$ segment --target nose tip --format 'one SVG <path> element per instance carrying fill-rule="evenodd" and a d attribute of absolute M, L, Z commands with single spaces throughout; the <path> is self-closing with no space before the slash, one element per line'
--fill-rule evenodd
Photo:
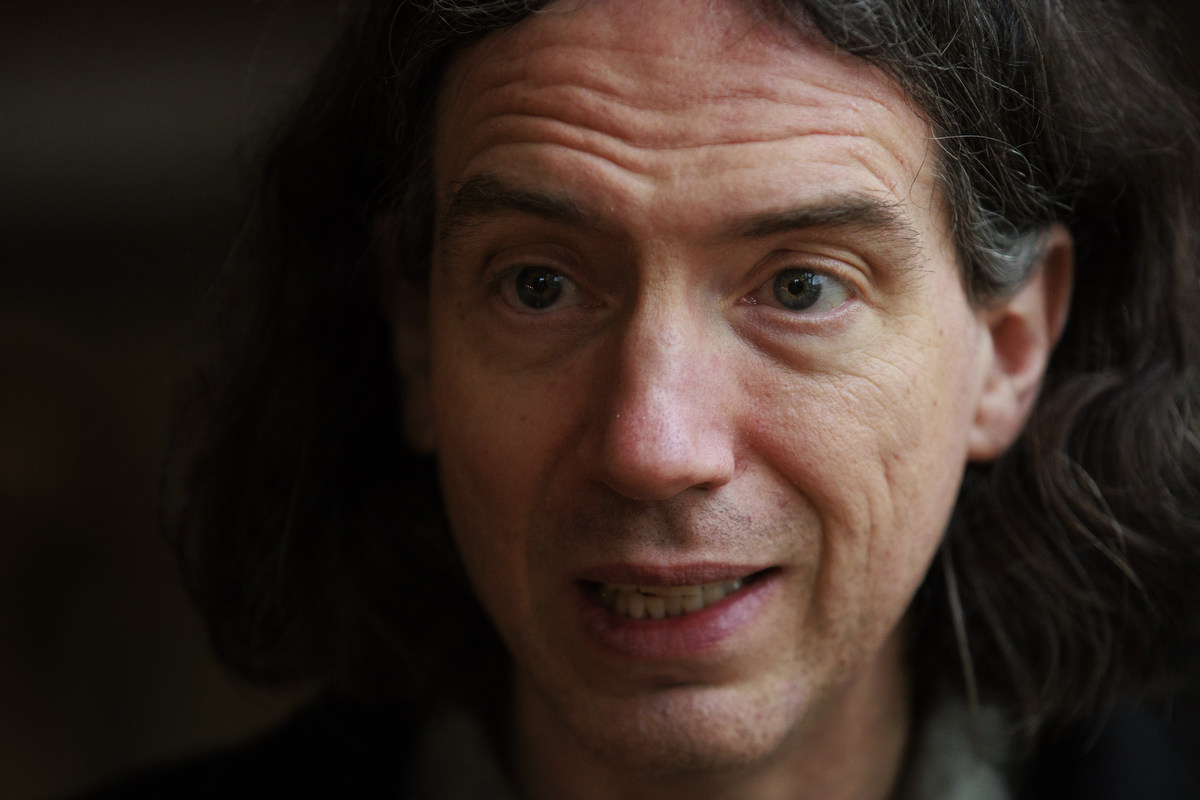
<path fill-rule="evenodd" d="M 613 413 L 601 427 L 602 431 L 596 440 L 599 445 L 582 454 L 585 466 L 595 478 L 623 496 L 640 501 L 664 501 L 690 489 L 712 490 L 728 482 L 734 471 L 733 451 L 726 444 L 721 431 L 692 424 L 680 417 L 665 416 L 627 410 Z"/>
<path fill-rule="evenodd" d="M 704 349 L 700 343 L 682 344 L 676 336 L 673 341 L 659 335 L 651 343 L 625 348 L 615 377 L 597 392 L 599 402 L 596 415 L 583 439 L 580 455 L 585 472 L 627 498 L 644 501 L 663 501 L 690 489 L 712 490 L 726 483 L 734 476 L 735 460 L 728 410 L 724 406 L 724 386 L 728 385 L 710 352 L 690 352 Z"/>

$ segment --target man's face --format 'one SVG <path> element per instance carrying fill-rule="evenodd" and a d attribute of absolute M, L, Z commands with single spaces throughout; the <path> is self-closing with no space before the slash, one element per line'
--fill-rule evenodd
<path fill-rule="evenodd" d="M 964 296 L 930 156 L 928 127 L 892 83 L 860 61 L 758 24 L 735 4 L 595 0 L 551 9 L 460 54 L 442 87 L 435 148 L 438 224 L 429 298 L 431 428 L 451 527 L 471 580 L 515 660 L 517 712 L 531 730 L 558 730 L 564 743 L 617 763 L 681 769 L 750 763 L 800 739 L 817 737 L 900 692 L 899 622 L 935 551 L 956 497 L 983 382 L 986 326 Z"/>

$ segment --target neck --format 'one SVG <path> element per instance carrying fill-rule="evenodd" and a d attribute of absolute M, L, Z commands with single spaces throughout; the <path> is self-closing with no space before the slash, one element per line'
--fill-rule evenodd
<path fill-rule="evenodd" d="M 894 796 L 911 728 L 910 694 L 902 665 L 900 637 L 897 633 L 882 650 L 876 662 L 847 683 L 826 702 L 799 721 L 769 754 L 752 762 L 728 767 L 660 771 L 613 761 L 582 746 L 558 712 L 533 688 L 516 676 L 514 693 L 517 731 L 516 769 L 526 797 L 532 800 L 611 800 L 650 800 L 748 798 L 759 800 L 883 800 Z"/>

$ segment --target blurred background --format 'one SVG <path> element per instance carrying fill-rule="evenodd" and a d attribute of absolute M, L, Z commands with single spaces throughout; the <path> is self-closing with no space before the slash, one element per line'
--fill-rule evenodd
<path fill-rule="evenodd" d="M 305 692 L 258 692 L 222 674 L 209 654 L 201 626 L 178 585 L 176 569 L 156 527 L 156 493 L 165 448 L 172 386 L 194 349 L 189 327 L 198 299 L 236 232 L 243 201 L 246 147 L 289 101 L 328 42 L 338 4 L 313 0 L 216 0 L 202 4 L 136 0 L 7 2 L 0 3 L 0 798 L 44 798 L 63 795 L 143 764 L 246 737 L 287 713 Z M 1178 0 L 1166 7 L 1182 38 L 1200 29 L 1200 3 Z M 1181 53 L 1178 68 L 1195 86 L 1196 60 Z"/>
<path fill-rule="evenodd" d="M 183 596 L 172 559 L 158 535 L 155 506 L 173 383 L 190 356 L 189 323 L 211 272 L 220 263 L 239 224 L 246 146 L 285 106 L 327 44 L 338 4 L 327 2 L 147 2 L 143 0 L 44 0 L 0 4 L 0 798 L 37 798 L 59 796 L 144 763 L 243 737 L 288 711 L 297 695 L 258 693 L 222 674 L 209 654 L 200 623 Z"/>

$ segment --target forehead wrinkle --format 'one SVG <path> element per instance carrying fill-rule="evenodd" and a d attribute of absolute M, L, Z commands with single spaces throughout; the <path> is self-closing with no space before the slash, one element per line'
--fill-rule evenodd
<path fill-rule="evenodd" d="M 663 207 L 654 197 L 670 190 L 672 179 L 686 180 L 690 173 L 713 174 L 714 169 L 732 180 L 724 197 L 744 197 L 749 213 L 737 218 L 715 219 L 691 205 L 681 204 L 676 210 L 691 209 L 686 218 L 674 220 L 680 233 L 703 236 L 706 229 L 730 237 L 754 235 L 750 228 L 759 223 L 759 235 L 766 235 L 766 219 L 784 210 L 810 219 L 806 224 L 790 223 L 789 228 L 852 228 L 878 242 L 901 248 L 895 254 L 913 262 L 924 241 L 906 211 L 902 189 L 911 189 L 917 177 L 897 185 L 893 172 L 871 158 L 870 150 L 881 150 L 884 157 L 893 155 L 868 136 L 851 161 L 823 161 L 819 167 L 836 171 L 866 169 L 879 183 L 874 190 L 859 183 L 838 189 L 839 180 L 804 182 L 789 199 L 787 190 L 769 192 L 779 201 L 768 205 L 754 199 L 763 192 L 738 184 L 737 174 L 744 169 L 755 170 L 759 162 L 750 148 L 770 147 L 771 141 L 731 142 L 742 147 L 736 160 L 712 166 L 712 159 L 686 159 L 681 166 L 655 160 L 652 154 L 612 141 L 608 153 L 598 153 L 594 142 L 584 155 L 589 159 L 600 159 L 615 166 L 626 178 L 608 180 L 605 196 L 574 193 L 553 168 L 538 173 L 545 179 L 527 183 L 493 171 L 490 164 L 505 164 L 508 159 L 489 159 L 486 166 L 449 185 L 439 196 L 435 229 L 439 245 L 444 247 L 455 236 L 468 235 L 472 226 L 506 213 L 521 213 L 610 235 L 623 228 L 621 219 L 610 214 L 626 204 L 622 196 L 638 207 L 670 213 L 673 200 Z M 686 148 L 719 151 L 727 145 L 705 145 Z M 654 175 L 675 166 L 665 183 Z M 568 146 L 573 165 L 581 152 Z M 756 204 L 763 212 L 752 213 Z"/>
<path fill-rule="evenodd" d="M 666 4 L 651 18 L 620 2 L 548 3 L 541 12 L 512 28 L 490 34 L 457 55 L 451 66 L 458 97 L 462 118 L 485 121 L 501 108 L 593 129 L 642 147 L 668 146 L 664 138 L 678 139 L 671 112 L 691 113 L 697 103 L 709 105 L 702 129 L 687 125 L 682 131 L 691 137 L 716 135 L 715 142 L 739 140 L 735 128 L 753 120 L 781 128 L 779 135 L 802 133 L 801 124 L 778 125 L 765 105 L 787 106 L 782 119 L 794 119 L 797 110 L 820 108 L 827 124 L 833 114 L 847 132 L 865 133 L 864 125 L 879 121 L 868 103 L 892 118 L 910 116 L 915 110 L 910 99 L 886 73 L 862 59 L 839 51 L 813 30 L 803 26 L 770 24 L 763 3 L 744 0 L 733 3 L 705 3 L 702 14 L 684 3 Z M 753 103 L 753 108 L 736 104 L 743 100 Z"/>
<path fill-rule="evenodd" d="M 501 70 L 477 70 L 486 80 L 455 81 L 457 130 L 467 134 L 461 138 L 441 125 L 444 143 L 459 151 L 464 162 L 496 145 L 552 143 L 607 160 L 624 169 L 645 174 L 653 152 L 680 152 L 729 144 L 770 143 L 789 138 L 832 136 L 852 137 L 861 141 L 851 149 L 882 185 L 902 197 L 918 177 L 919 167 L 899 133 L 888 129 L 880 120 L 912 115 L 913 109 L 899 89 L 889 84 L 887 94 L 895 91 L 896 97 L 879 97 L 878 87 L 858 85 L 852 90 L 872 89 L 864 95 L 837 86 L 815 84 L 813 75 L 796 76 L 793 70 L 773 70 L 781 79 L 742 84 L 729 91 L 713 92 L 706 81 L 684 82 L 704 86 L 703 101 L 714 107 L 703 116 L 705 126 L 679 125 L 679 118 L 695 116 L 695 104 L 679 103 L 679 92 L 670 92 L 671 104 L 651 102 L 643 75 L 633 74 L 619 91 L 587 71 L 575 84 L 559 74 L 552 83 L 544 78 L 530 79 L 525 68 L 515 80 Z M 900 168 L 899 174 L 888 168 L 873 151 L 880 151 Z M 919 142 L 921 159 L 927 155 L 928 140 Z M 759 127 L 747 130 L 748 119 Z M 797 92 L 782 87 L 796 85 Z"/>
<path fill-rule="evenodd" d="M 493 124 L 470 146 L 473 154 L 526 146 L 559 146 L 576 158 L 598 159 L 628 173 L 648 178 L 680 176 L 713 169 L 732 174 L 760 148 L 768 148 L 781 142 L 805 140 L 811 143 L 826 138 L 849 140 L 855 144 L 843 150 L 852 156 L 852 160 L 823 158 L 824 152 L 798 153 L 797 157 L 818 168 L 860 165 L 885 189 L 897 198 L 905 198 L 920 180 L 920 165 L 898 156 L 896 151 L 869 133 L 848 133 L 844 131 L 806 129 L 801 133 L 785 129 L 771 135 L 750 135 L 682 142 L 669 139 L 651 144 L 634 142 L 620 135 L 575 126 L 557 119 L 525 114 L 505 113 L 492 119 Z M 681 165 L 655 158 L 661 154 L 704 155 L 693 163 Z M 728 147 L 743 147 L 729 163 L 716 163 Z M 473 155 L 467 159 L 467 166 L 474 159 Z"/>
<path fill-rule="evenodd" d="M 927 186 L 938 192 L 938 180 L 920 167 L 931 151 L 927 134 L 914 133 L 914 116 L 924 133 L 929 125 L 902 90 L 880 70 L 853 56 L 832 53 L 824 39 L 814 42 L 839 62 L 795 56 L 796 42 L 778 40 L 759 46 L 754 25 L 716 26 L 697 52 L 675 46 L 689 36 L 639 37 L 641 27 L 622 38 L 619 24 L 600 42 L 576 38 L 570 25 L 523 36 L 532 20 L 480 41 L 456 58 L 456 79 L 450 82 L 455 130 L 442 126 L 437 151 L 445 180 L 523 160 L 525 148 L 545 148 L 547 180 L 564 179 L 563 170 L 617 168 L 626 174 L 610 187 L 618 194 L 669 191 L 673 180 L 719 172 L 734 175 L 754 153 L 750 148 L 724 156 L 726 145 L 766 146 L 790 139 L 813 143 L 795 150 L 795 161 L 812 165 L 796 194 L 813 196 L 844 170 L 862 170 L 889 199 L 911 200 Z M 822 137 L 844 140 L 826 146 Z M 749 53 L 752 63 L 735 61 Z M 663 154 L 681 154 L 679 159 L 661 158 Z M 760 34 L 779 34 L 769 27 Z"/>
<path fill-rule="evenodd" d="M 604 134 L 637 147 L 670 149 L 677 144 L 688 146 L 704 142 L 721 143 L 744 141 L 746 136 L 779 138 L 809 133 L 819 113 L 821 126 L 838 126 L 844 133 L 866 135 L 877 132 L 876 115 L 863 107 L 868 103 L 895 117 L 897 111 L 882 100 L 850 94 L 835 87 L 816 84 L 811 76 L 799 77 L 777 73 L 779 80 L 758 81 L 714 91 L 710 82 L 697 78 L 667 83 L 648 81 L 643 73 L 631 74 L 623 86 L 600 83 L 595 72 L 580 76 L 556 75 L 555 81 L 497 78 L 482 86 L 461 87 L 459 97 L 472 97 L 461 111 L 474 130 L 502 127 L 507 120 L 525 118 Z M 679 126 L 679 119 L 696 117 L 697 106 L 705 107 L 704 126 Z"/>
<path fill-rule="evenodd" d="M 467 98 L 466 116 L 489 117 L 496 103 L 541 115 L 563 115 L 568 122 L 605 129 L 614 121 L 635 128 L 645 122 L 619 113 L 622 109 L 649 112 L 690 112 L 697 103 L 711 106 L 705 125 L 711 126 L 718 116 L 738 122 L 764 117 L 762 105 L 786 106 L 789 116 L 798 109 L 815 107 L 862 117 L 864 101 L 883 106 L 891 115 L 908 110 L 906 95 L 883 72 L 857 57 L 837 53 L 822 39 L 811 43 L 835 58 L 835 64 L 798 50 L 795 43 L 780 40 L 774 27 L 742 24 L 713 31 L 708 48 L 681 50 L 672 43 L 689 39 L 683 34 L 646 39 L 641 21 L 631 29 L 609 30 L 607 37 L 581 39 L 571 26 L 542 26 L 534 19 L 485 38 L 458 55 L 451 66 L 457 101 Z M 744 100 L 758 104 L 753 108 L 738 106 L 722 110 L 719 106 Z M 665 38 L 667 47 L 651 48 Z"/>

